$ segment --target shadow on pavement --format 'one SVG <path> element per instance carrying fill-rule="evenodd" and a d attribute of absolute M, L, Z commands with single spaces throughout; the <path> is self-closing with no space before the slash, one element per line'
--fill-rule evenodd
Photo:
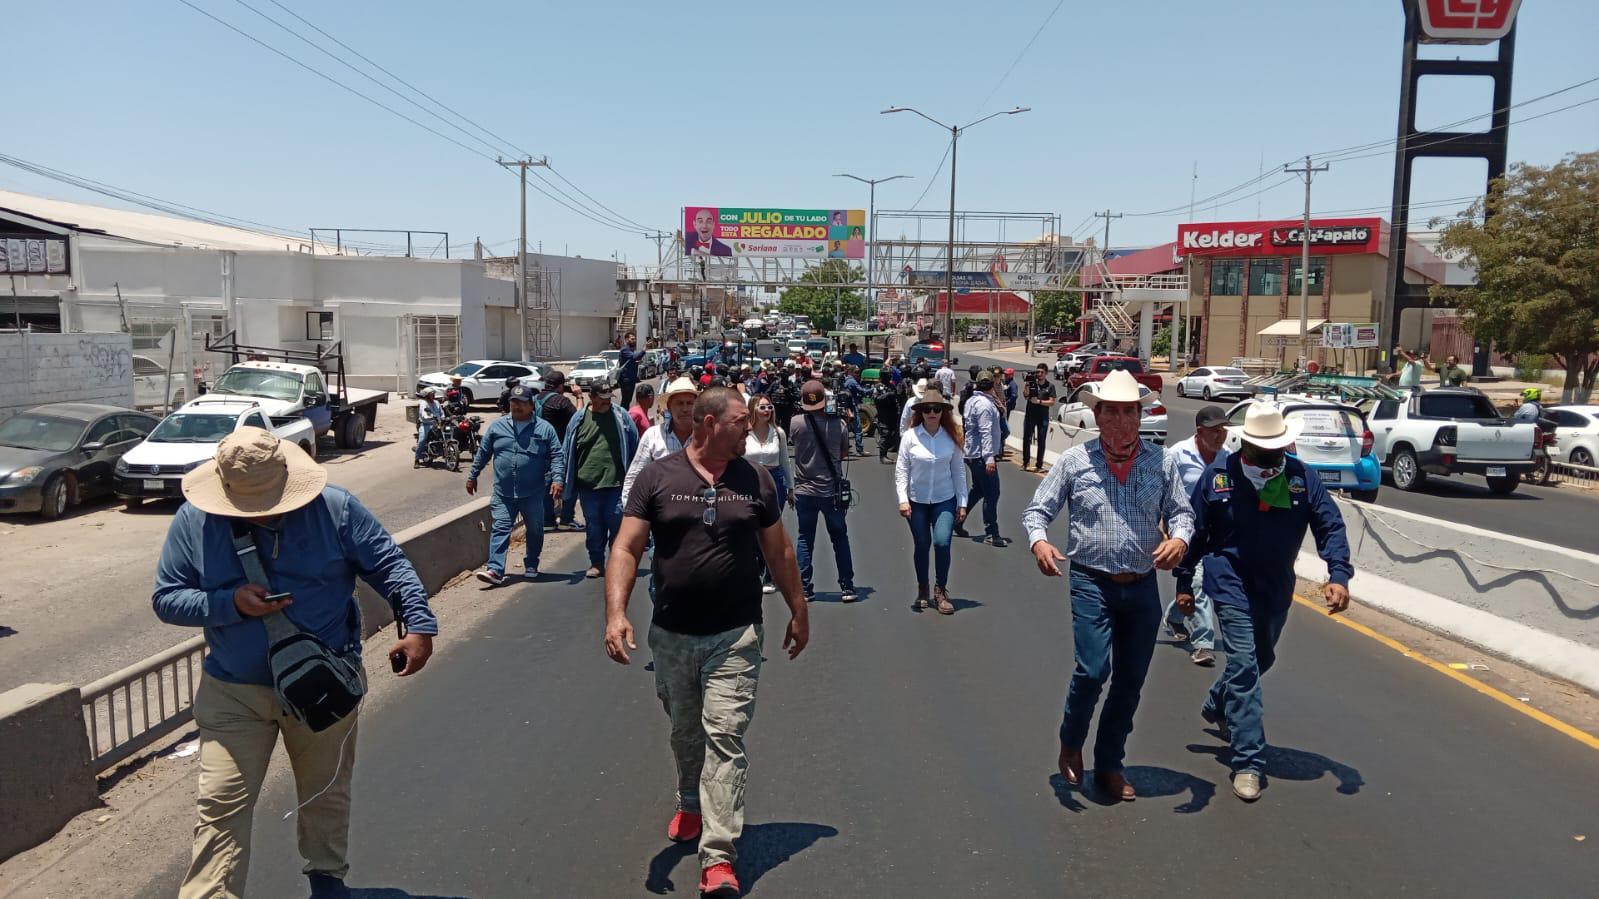
<path fill-rule="evenodd" d="M 737 844 L 739 859 L 734 868 L 745 895 L 749 895 L 761 877 L 820 840 L 837 836 L 838 830 L 831 826 L 807 823 L 781 822 L 746 826 Z M 650 862 L 645 887 L 649 892 L 662 895 L 675 892 L 692 895 L 698 886 L 700 873 L 698 864 L 691 864 L 683 876 L 689 880 L 684 889 L 679 890 L 670 876 L 684 859 L 697 859 L 697 846 L 691 843 L 671 845 L 661 850 Z"/>
<path fill-rule="evenodd" d="M 1209 805 L 1217 790 L 1216 785 L 1191 774 L 1154 766 L 1129 766 L 1124 769 L 1124 775 L 1137 791 L 1138 801 L 1187 794 L 1187 799 L 1173 808 L 1175 814 L 1190 814 L 1200 812 Z M 1062 775 L 1056 773 L 1049 776 L 1049 782 L 1061 806 L 1075 813 L 1086 811 L 1086 807 L 1077 799 L 1079 795 L 1098 805 L 1107 807 L 1121 804 L 1098 789 L 1093 779 L 1093 773 L 1091 768 L 1084 772 L 1084 784 L 1080 787 L 1071 787 Z"/>
<path fill-rule="evenodd" d="M 0 638 L 14 635 L 19 632 L 8 626 L 0 626 Z"/>
<path fill-rule="evenodd" d="M 1331 774 L 1338 782 L 1337 793 L 1345 795 L 1356 795 L 1366 783 L 1357 769 L 1316 753 L 1268 744 L 1263 753 L 1264 773 L 1267 778 L 1310 782 Z M 1232 755 L 1230 746 L 1212 746 L 1189 744 L 1186 748 L 1193 753 L 1213 756 L 1218 763 L 1230 768 Z"/>
<path fill-rule="evenodd" d="M 398 888 L 386 887 L 352 887 L 349 891 L 350 899 L 467 899 L 463 896 L 447 896 L 414 894 Z"/>

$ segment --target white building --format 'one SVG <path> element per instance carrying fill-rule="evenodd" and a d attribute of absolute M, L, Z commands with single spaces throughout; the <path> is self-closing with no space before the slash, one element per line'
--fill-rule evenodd
<path fill-rule="evenodd" d="M 350 386 L 407 391 L 417 375 L 468 358 L 516 358 L 519 353 L 513 282 L 506 268 L 484 260 L 347 255 L 308 239 L 0 191 L 0 327 L 28 326 L 45 331 L 131 331 L 136 365 L 169 367 L 185 376 L 214 377 L 226 360 L 203 352 L 205 339 L 233 331 L 241 344 L 309 350 L 341 341 Z M 619 315 L 615 262 L 530 254 L 530 265 L 554 273 L 547 280 L 559 286 L 548 333 L 549 358 L 574 358 L 607 345 Z"/>

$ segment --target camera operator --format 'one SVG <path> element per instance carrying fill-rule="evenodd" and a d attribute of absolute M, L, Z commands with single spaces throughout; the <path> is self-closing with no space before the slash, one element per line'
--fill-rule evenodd
<path fill-rule="evenodd" d="M 1035 470 L 1042 471 L 1050 410 L 1057 401 L 1056 389 L 1049 379 L 1047 365 L 1040 362 L 1034 372 L 1027 376 L 1024 388 L 1026 403 L 1023 428 L 1022 453 L 1023 471 L 1028 470 L 1032 444 L 1036 436 L 1038 450 Z"/>

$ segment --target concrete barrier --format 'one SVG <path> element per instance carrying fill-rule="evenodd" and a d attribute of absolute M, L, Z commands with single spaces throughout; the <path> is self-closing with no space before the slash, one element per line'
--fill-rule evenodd
<path fill-rule="evenodd" d="M 417 572 L 429 596 L 435 596 L 444 585 L 463 572 L 476 569 L 486 561 L 491 520 L 488 497 L 484 496 L 393 535 Z M 387 602 L 363 581 L 357 581 L 357 595 L 363 615 L 363 639 L 394 620 L 393 611 Z"/>
<path fill-rule="evenodd" d="M 1338 498 L 1349 536 L 1356 576 L 1350 590 L 1356 599 L 1599 693 L 1599 556 L 1584 552 L 1393 509 Z M 1296 571 L 1309 580 L 1325 580 L 1325 566 L 1316 555 L 1313 536 L 1308 535 Z"/>
<path fill-rule="evenodd" d="M 4 766 L 0 787 L 0 861 L 49 838 L 70 819 L 98 804 L 95 773 L 90 765 L 79 690 L 69 685 L 26 684 L 0 695 L 0 757 Z"/>

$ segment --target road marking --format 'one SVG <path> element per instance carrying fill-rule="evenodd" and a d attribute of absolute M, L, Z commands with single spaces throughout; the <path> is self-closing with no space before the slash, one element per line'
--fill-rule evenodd
<path fill-rule="evenodd" d="M 1325 616 L 1325 606 L 1295 593 L 1293 597 L 1296 602 L 1322 613 L 1324 617 L 1331 617 L 1333 621 L 1377 641 L 1399 653 L 1465 685 L 1474 691 L 1549 727 L 1595 750 L 1599 750 L 1599 737 L 1539 710 L 1503 692 L 1407 646 L 1362 624 L 1340 616 Z"/>

